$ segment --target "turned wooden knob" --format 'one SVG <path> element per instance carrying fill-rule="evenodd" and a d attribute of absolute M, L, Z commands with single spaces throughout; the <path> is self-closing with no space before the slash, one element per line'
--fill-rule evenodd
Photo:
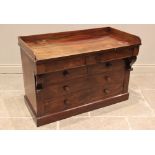
<path fill-rule="evenodd" d="M 65 99 L 64 102 L 65 105 L 68 106 L 70 102 L 68 101 L 70 100 Z"/>
<path fill-rule="evenodd" d="M 66 91 L 69 91 L 70 90 L 69 86 L 66 85 L 62 88 Z"/>
<path fill-rule="evenodd" d="M 111 67 L 112 65 L 112 63 L 110 62 L 106 62 L 106 67 Z"/>
<path fill-rule="evenodd" d="M 110 90 L 108 89 L 104 89 L 104 93 L 107 94 L 111 93 L 110 92 Z"/>
<path fill-rule="evenodd" d="M 111 77 L 109 76 L 105 76 L 106 81 L 110 82 L 111 81 Z"/>
<path fill-rule="evenodd" d="M 64 69 L 63 74 L 65 76 L 69 75 L 69 73 L 66 69 L 65 71 Z"/>

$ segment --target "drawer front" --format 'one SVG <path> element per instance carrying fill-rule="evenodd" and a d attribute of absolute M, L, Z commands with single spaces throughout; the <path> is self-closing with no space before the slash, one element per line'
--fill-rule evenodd
<path fill-rule="evenodd" d="M 89 54 L 86 58 L 86 63 L 89 65 L 98 63 L 106 61 L 109 61 L 115 59 L 116 54 L 115 50 L 107 50 L 109 51 L 105 51 L 101 52 L 100 50 L 100 53 Z"/>
<path fill-rule="evenodd" d="M 135 56 L 134 51 L 136 54 L 138 50 L 137 50 L 133 48 L 121 48 L 123 49 L 119 49 L 115 50 L 113 49 L 105 51 L 101 51 L 93 54 L 89 54 L 86 58 L 86 62 L 88 66 L 89 65 L 103 62 L 108 61 L 112 61 L 112 60 L 124 58 L 133 56 L 134 54 Z"/>
<path fill-rule="evenodd" d="M 67 69 L 75 68 L 83 66 L 85 66 L 86 62 L 85 64 L 85 57 L 83 56 L 71 56 L 73 57 L 62 58 L 54 60 L 49 60 L 41 62 L 37 62 L 37 67 L 36 65 L 37 69 L 37 74 L 43 74 L 52 72 L 61 71 Z"/>
<path fill-rule="evenodd" d="M 125 63 L 124 60 L 118 60 L 116 61 L 112 61 L 101 63 L 100 63 L 93 65 L 88 66 L 88 74 L 92 75 L 95 74 L 106 72 L 118 70 L 122 69 L 123 71 L 125 67 Z"/>
<path fill-rule="evenodd" d="M 113 72 L 108 72 L 95 75 L 91 76 L 88 76 L 72 80 L 63 82 L 64 83 L 54 84 L 49 84 L 49 80 L 46 79 L 43 84 L 43 88 L 40 92 L 40 94 L 44 100 L 53 99 L 57 98 L 61 96 L 69 95 L 73 93 L 75 93 L 84 89 L 90 89 L 101 86 L 102 87 L 107 84 L 109 84 L 122 83 L 122 82 L 124 78 L 124 71 L 122 70 L 118 70 Z M 119 71 L 119 75 L 118 73 Z"/>
<path fill-rule="evenodd" d="M 44 107 L 44 113 L 48 114 L 49 113 L 55 113 L 66 110 L 78 107 L 89 103 L 94 102 L 101 99 L 105 99 L 122 93 L 123 87 L 124 86 L 120 83 L 118 84 L 105 85 L 104 87 L 97 87 L 92 89 L 86 90 L 81 90 L 80 92 L 70 95 L 61 97 L 61 98 L 54 101 L 52 101 L 50 100 L 45 102 Z"/>
<path fill-rule="evenodd" d="M 116 58 L 122 58 L 131 57 L 133 55 L 134 49 L 132 48 L 125 48 L 123 49 L 118 49 L 116 52 Z"/>
<path fill-rule="evenodd" d="M 45 84 L 46 86 L 43 85 L 44 88 L 43 89 L 41 93 L 40 94 L 44 100 L 53 100 L 57 99 L 57 98 L 65 95 L 69 95 L 76 92 L 81 90 L 84 89 L 89 89 L 89 85 L 87 84 L 88 78 L 86 77 L 82 78 L 79 78 L 74 80 L 68 81 L 62 83 L 56 84 L 47 85 Z"/>
<path fill-rule="evenodd" d="M 78 67 L 80 68 L 72 69 L 68 69 L 61 71 L 56 72 L 48 74 L 47 74 L 40 78 L 44 78 L 44 82 L 45 80 L 44 85 L 45 87 L 51 85 L 51 84 L 55 84 L 67 81 L 72 80 L 76 78 L 85 77 L 87 73 L 87 68 L 85 67 Z"/>

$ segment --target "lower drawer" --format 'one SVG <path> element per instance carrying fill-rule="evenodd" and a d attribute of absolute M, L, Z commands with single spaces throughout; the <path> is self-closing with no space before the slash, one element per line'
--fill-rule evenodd
<path fill-rule="evenodd" d="M 108 98 L 112 96 L 114 96 L 122 93 L 123 87 L 122 83 L 118 83 L 120 84 L 113 84 L 109 85 L 109 84 L 103 86 L 105 87 L 98 87 L 91 89 L 85 90 L 81 90 L 80 92 L 65 96 L 64 96 L 59 99 L 46 101 L 44 105 L 44 113 L 47 114 L 51 113 L 55 113 L 69 109 L 76 108 L 76 107 L 91 103 L 92 102 L 99 101 L 97 100 Z"/>

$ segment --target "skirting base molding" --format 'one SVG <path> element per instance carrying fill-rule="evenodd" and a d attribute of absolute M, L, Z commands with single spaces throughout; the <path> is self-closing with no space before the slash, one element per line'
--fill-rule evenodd
<path fill-rule="evenodd" d="M 0 67 L 0 74 L 22 74 L 22 66 L 19 64 L 15 65 L 1 64 Z M 135 64 L 137 65 L 133 65 L 134 73 L 143 73 L 147 72 L 145 73 L 150 73 L 154 72 L 155 74 L 155 64 L 143 64 L 145 65 L 139 64 Z"/>
<path fill-rule="evenodd" d="M 133 73 L 155 73 L 155 64 L 143 64 L 145 65 L 139 64 L 135 64 L 137 65 L 133 65 L 133 69 L 134 69 Z"/>
<path fill-rule="evenodd" d="M 1 64 L 0 67 L 0 74 L 18 74 L 22 73 L 22 66 L 19 64 L 20 65 L 16 64 L 18 65 L 8 64 L 10 65 L 6 64 Z"/>

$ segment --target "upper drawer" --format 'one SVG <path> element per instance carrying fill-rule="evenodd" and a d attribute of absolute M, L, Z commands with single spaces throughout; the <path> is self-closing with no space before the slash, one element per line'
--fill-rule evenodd
<path fill-rule="evenodd" d="M 119 49 L 116 49 L 118 50 L 112 49 L 105 51 L 101 51 L 96 53 L 90 54 L 86 56 L 86 62 L 88 65 L 93 64 L 99 63 L 102 62 L 109 61 L 117 59 L 120 59 L 133 56 L 134 54 L 135 56 L 135 52 L 139 51 L 137 50 L 138 51 L 134 50 L 137 48 L 123 48 Z"/>
<path fill-rule="evenodd" d="M 130 57 L 134 55 L 134 48 L 123 48 L 121 49 L 117 49 L 116 54 L 116 58 L 120 59 L 123 58 Z"/>
<path fill-rule="evenodd" d="M 106 72 L 119 70 L 121 70 L 119 69 L 124 70 L 125 66 L 125 64 L 124 60 L 114 60 L 116 61 L 112 61 L 101 63 L 100 63 L 93 65 L 88 66 L 88 74 L 94 74 Z"/>
<path fill-rule="evenodd" d="M 68 57 L 57 59 L 42 61 L 38 61 L 37 64 L 36 68 L 37 66 L 36 73 L 39 74 L 43 74 L 51 72 L 60 71 L 67 69 L 75 68 L 83 66 L 85 66 L 85 57 L 83 56 L 72 56 Z"/>
<path fill-rule="evenodd" d="M 116 52 L 113 50 L 109 50 L 107 51 L 101 51 L 96 53 L 90 54 L 86 57 L 86 62 L 88 65 L 92 64 L 96 64 L 97 63 L 111 60 L 115 59 L 116 55 Z"/>
<path fill-rule="evenodd" d="M 80 68 L 72 69 L 67 69 L 60 71 L 59 71 L 52 73 L 46 74 L 42 76 L 42 75 L 37 77 L 37 78 L 39 82 L 41 78 L 42 79 L 45 81 L 45 85 L 44 85 L 45 87 L 55 84 L 62 82 L 68 81 L 73 79 L 82 77 L 86 76 L 87 72 L 87 68 L 85 67 L 78 67 Z"/>

